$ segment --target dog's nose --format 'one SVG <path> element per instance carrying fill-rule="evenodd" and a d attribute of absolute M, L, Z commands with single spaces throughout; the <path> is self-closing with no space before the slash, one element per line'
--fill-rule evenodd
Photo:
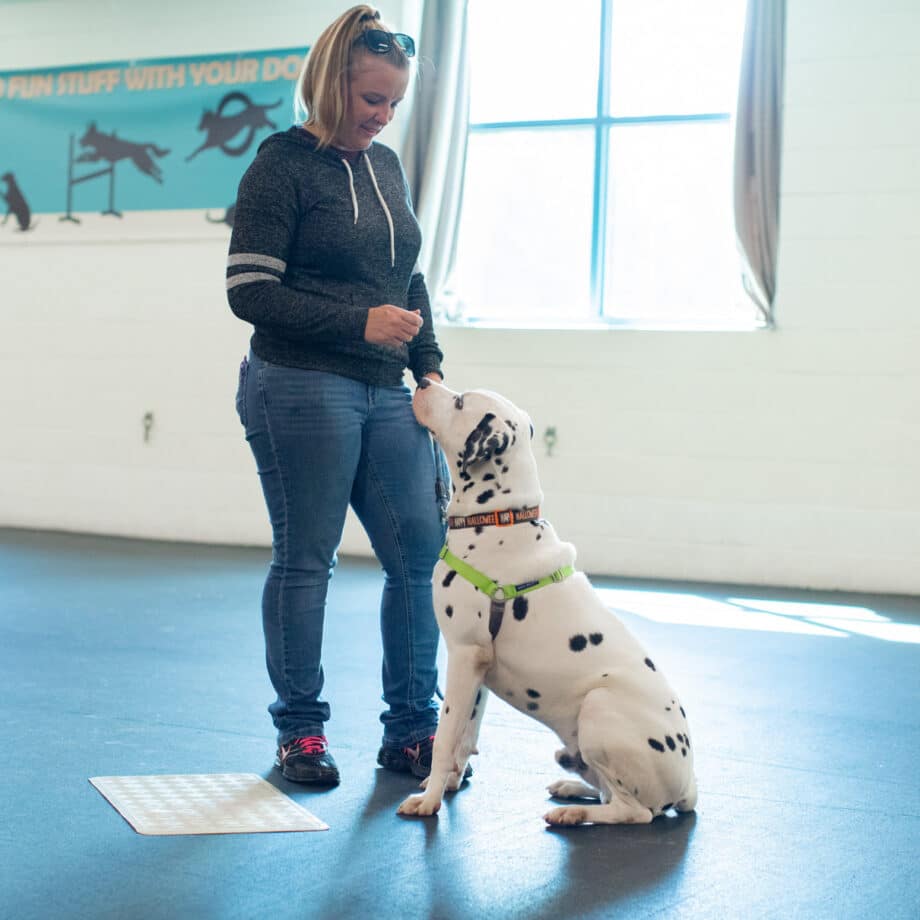
<path fill-rule="evenodd" d="M 426 389 L 431 383 L 430 378 L 424 377 L 419 380 L 418 385 L 419 389 Z"/>

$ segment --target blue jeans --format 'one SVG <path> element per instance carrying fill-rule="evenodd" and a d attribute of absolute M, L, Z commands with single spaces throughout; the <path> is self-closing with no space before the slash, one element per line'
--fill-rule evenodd
<path fill-rule="evenodd" d="M 413 416 L 408 386 L 378 387 L 334 374 L 270 364 L 251 352 L 240 368 L 237 410 L 256 461 L 273 531 L 272 561 L 263 591 L 262 606 L 268 673 L 278 698 L 269 706 L 280 745 L 300 736 L 322 735 L 331 707 L 320 699 L 324 681 L 321 652 L 326 597 L 349 503 L 365 528 L 385 575 L 380 614 L 383 648 L 384 744 L 410 745 L 434 733 L 438 709 L 433 699 L 437 682 L 436 659 L 439 636 L 432 605 L 432 572 L 444 538 L 449 479 L 442 453 Z"/>

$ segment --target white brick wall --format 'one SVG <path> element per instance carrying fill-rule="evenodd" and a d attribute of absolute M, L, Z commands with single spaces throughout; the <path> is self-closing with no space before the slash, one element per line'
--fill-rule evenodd
<path fill-rule="evenodd" d="M 534 418 L 548 516 L 577 549 L 587 571 L 631 576 L 914 593 L 920 589 L 920 302 L 914 281 L 920 250 L 920 7 L 912 0 L 789 0 L 786 118 L 777 332 L 736 333 L 584 332 L 440 329 L 452 386 L 498 388 L 527 408 Z M 224 305 L 222 286 L 225 241 L 0 247 L 2 330 L 0 356 L 0 524 L 206 541 L 265 543 L 270 539 L 256 475 L 233 411 L 236 368 L 249 334 Z M 9 68 L 291 45 L 343 8 L 340 3 L 272 3 L 269 16 L 253 16 L 249 4 L 188 2 L 159 4 L 156 22 L 146 22 L 147 5 L 55 2 L 6 5 L 0 65 Z M 367 540 L 350 521 L 343 550 L 367 552 Z M 553 424 L 560 436 L 552 457 L 546 457 L 539 438 Z M 141 419 L 147 409 L 157 413 L 151 442 L 143 444 Z M 407 28 L 391 3 L 387 16 Z"/>

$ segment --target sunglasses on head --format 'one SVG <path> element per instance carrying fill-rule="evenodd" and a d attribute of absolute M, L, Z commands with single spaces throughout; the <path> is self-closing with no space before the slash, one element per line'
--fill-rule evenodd
<path fill-rule="evenodd" d="M 415 42 L 409 35 L 401 33 L 391 33 L 378 29 L 368 29 L 363 32 L 360 39 L 370 51 L 376 54 L 387 54 L 393 49 L 394 45 L 398 46 L 406 56 L 412 58 L 415 54 Z"/>

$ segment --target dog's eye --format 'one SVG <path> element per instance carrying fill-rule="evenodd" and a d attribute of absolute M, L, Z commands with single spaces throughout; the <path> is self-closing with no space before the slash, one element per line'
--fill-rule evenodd
<path fill-rule="evenodd" d="M 463 409 L 463 395 L 458 395 L 455 399 L 455 408 L 459 410 Z"/>

